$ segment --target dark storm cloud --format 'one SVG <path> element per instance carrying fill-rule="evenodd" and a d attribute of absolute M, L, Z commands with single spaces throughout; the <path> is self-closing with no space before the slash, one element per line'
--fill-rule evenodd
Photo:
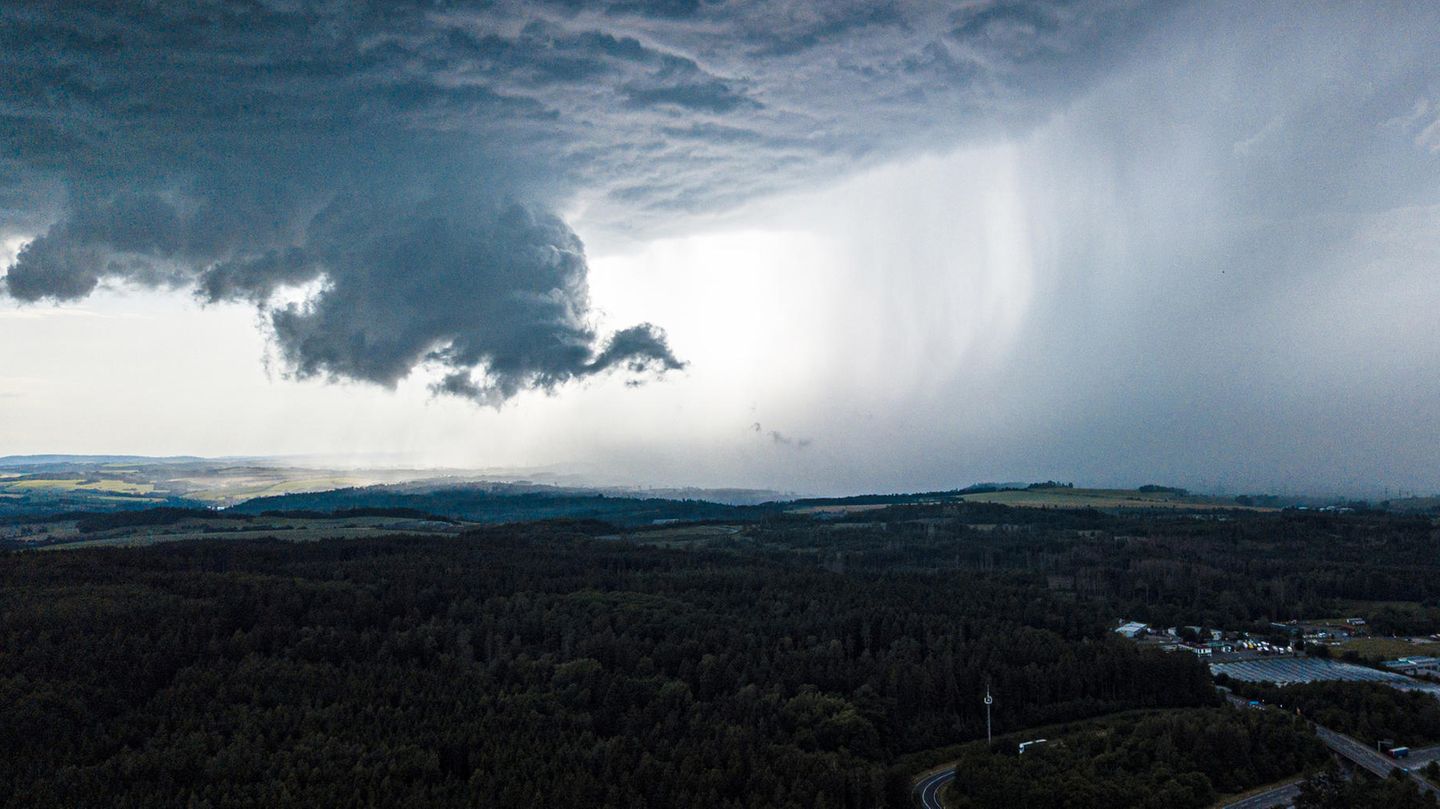
<path fill-rule="evenodd" d="M 679 108 L 712 113 L 726 113 L 744 106 L 754 107 L 759 106 L 724 82 L 714 81 L 695 83 L 662 83 L 656 86 L 628 86 L 622 91 L 631 106 L 640 107 L 655 105 L 672 105 Z"/>
<path fill-rule="evenodd" d="M 604 335 L 593 325 L 583 245 L 554 211 L 580 197 L 599 225 L 642 230 L 679 212 L 714 210 L 937 142 L 1029 121 L 1082 86 L 1097 68 L 1085 51 L 1131 37 L 1135 19 L 1124 5 L 785 3 L 439 4 L 391 2 L 294 2 L 149 4 L 8 3 L 0 13 L 0 234 L 33 236 L 5 276 L 8 294 L 22 301 L 80 299 L 106 283 L 193 289 L 203 301 L 249 300 L 262 310 L 281 355 L 297 376 L 358 379 L 392 386 L 422 365 L 438 369 L 437 391 L 491 403 L 617 368 L 640 374 L 681 368 L 659 328 L 645 324 Z M 304 303 L 282 303 L 282 292 L 304 284 L 316 291 Z"/>
<path fill-rule="evenodd" d="M 328 285 L 313 303 L 289 305 L 272 313 L 272 323 L 285 357 L 301 376 L 332 375 L 394 385 L 422 361 L 434 361 L 448 371 L 437 390 L 498 404 L 526 388 L 551 389 L 564 382 L 619 366 L 638 372 L 680 368 L 659 330 L 646 324 L 618 332 L 597 352 L 598 335 L 587 323 L 586 265 L 579 239 L 555 216 L 519 205 L 466 200 L 454 195 L 396 207 L 350 202 L 319 217 L 323 222 L 311 238 L 314 266 L 327 268 Z"/>

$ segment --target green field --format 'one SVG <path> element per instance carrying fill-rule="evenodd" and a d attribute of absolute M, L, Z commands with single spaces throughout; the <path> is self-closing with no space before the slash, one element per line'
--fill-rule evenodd
<path fill-rule="evenodd" d="M 890 503 L 871 503 L 869 504 L 847 504 L 807 506 L 790 509 L 790 513 L 811 515 L 818 514 L 842 514 L 862 513 L 868 511 L 874 511 L 892 507 Z"/>
<path fill-rule="evenodd" d="M 68 491 L 74 490 L 84 480 L 78 479 L 38 479 L 20 480 L 5 485 L 12 490 L 32 491 L 43 490 Z"/>
<path fill-rule="evenodd" d="M 689 525 L 654 529 L 614 536 L 614 538 L 660 547 L 684 547 L 717 539 L 732 537 L 742 532 L 742 527 L 735 525 Z"/>
<path fill-rule="evenodd" d="M 340 519 L 268 518 L 261 520 L 226 519 L 189 519 L 168 525 L 128 527 L 86 534 L 78 531 L 74 522 L 51 523 L 46 526 L 46 534 L 34 538 L 57 542 L 43 547 L 46 551 L 90 547 L 136 547 L 159 543 L 206 539 L 229 540 L 276 538 L 297 542 L 413 534 L 428 535 L 458 533 L 469 525 L 438 525 L 430 521 L 391 517 L 352 517 Z"/>
<path fill-rule="evenodd" d="M 62 492 L 85 491 L 141 495 L 150 494 L 155 491 L 155 484 L 146 482 L 133 482 L 116 479 L 102 479 L 88 482 L 82 478 L 70 479 L 29 479 L 10 482 L 4 485 L 13 491 L 43 491 Z"/>
<path fill-rule="evenodd" d="M 960 499 L 970 502 L 993 503 L 1017 507 L 1054 508 L 1092 508 L 1104 510 L 1127 509 L 1170 509 L 1191 510 L 1242 509 L 1252 511 L 1263 511 L 1268 509 L 1241 506 L 1226 498 L 1185 495 L 1167 492 L 1142 492 L 1137 490 L 1115 489 L 1047 488 L 1041 489 L 1011 490 L 960 495 Z"/>
<path fill-rule="evenodd" d="M 185 498 L 220 504 L 231 504 L 260 497 L 323 491 L 352 487 L 371 485 L 373 480 L 357 477 L 324 476 L 289 479 L 273 477 L 228 479 L 221 485 L 185 492 Z"/>
<path fill-rule="evenodd" d="M 1334 648 L 1341 653 L 1352 651 L 1368 660 L 1376 662 L 1410 656 L 1440 656 L 1440 643 L 1434 642 L 1413 643 L 1403 638 L 1355 638 L 1338 645 Z"/>

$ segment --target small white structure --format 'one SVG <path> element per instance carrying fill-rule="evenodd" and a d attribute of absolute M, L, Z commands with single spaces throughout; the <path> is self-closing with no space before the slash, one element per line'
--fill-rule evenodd
<path fill-rule="evenodd" d="M 1133 639 L 1137 638 L 1145 633 L 1148 628 L 1146 624 L 1135 622 L 1127 622 L 1117 627 L 1114 631 L 1122 636 Z"/>
<path fill-rule="evenodd" d="M 1385 668 L 1411 676 L 1422 675 L 1440 675 L 1440 658 L 1429 656 L 1404 657 L 1382 663 Z"/>

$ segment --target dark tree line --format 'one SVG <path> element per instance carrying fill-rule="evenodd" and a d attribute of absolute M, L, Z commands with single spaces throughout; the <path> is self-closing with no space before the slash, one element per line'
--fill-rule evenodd
<path fill-rule="evenodd" d="M 848 528 L 817 526 L 814 522 L 769 523 L 765 530 L 737 540 L 832 558 L 841 553 L 849 565 L 938 570 L 1009 577 L 1096 603 L 1116 614 L 1164 627 L 1190 625 L 1265 630 L 1271 621 L 1337 616 L 1359 601 L 1376 635 L 1440 633 L 1440 529 L 1431 518 L 1407 515 L 1300 512 L 1114 515 L 1091 510 L 1026 509 L 976 503 L 897 507 L 854 515 Z"/>
<path fill-rule="evenodd" d="M 1117 717 L 1084 724 L 1019 753 L 1017 746 L 1008 743 L 993 750 L 976 744 L 958 760 L 949 803 L 958 809 L 1022 806 L 1032 809 L 1080 809 L 1084 807 L 1163 809 L 1200 809 L 1212 805 L 1221 794 L 1236 793 L 1324 764 L 1326 750 L 1303 721 L 1273 712 L 1241 710 L 1229 706 Z"/>
<path fill-rule="evenodd" d="M 903 774 L 886 774 L 895 756 L 984 734 L 980 696 L 988 680 L 998 699 L 1001 730 L 1088 717 L 1128 708 L 1207 705 L 1215 699 L 1203 667 L 1190 657 L 1143 652 L 1105 631 L 1106 618 L 1072 601 L 1005 580 L 874 570 L 832 573 L 795 554 L 670 551 L 590 538 L 561 524 L 492 529 L 459 539 L 400 538 L 295 544 L 272 541 L 209 541 L 142 548 L 18 554 L 0 560 L 0 803 L 10 806 L 295 806 L 299 805 L 873 807 L 906 792 Z"/>
<path fill-rule="evenodd" d="M 1142 651 L 1108 630 L 1119 616 L 1167 625 L 1242 626 L 1332 613 L 1350 600 L 1407 604 L 1374 609 L 1371 624 L 1408 631 L 1440 630 L 1440 575 L 1436 527 L 1420 518 L 1321 514 L 1131 515 L 951 503 L 899 506 L 885 506 L 833 522 L 771 512 L 735 533 L 669 550 L 674 534 L 579 521 L 497 527 L 459 537 L 286 542 L 220 539 L 143 548 L 9 554 L 0 562 L 0 806 L 294 806 L 298 805 L 864 807 L 908 802 L 907 755 L 984 737 L 983 691 L 992 688 L 1000 733 L 1140 708 L 1209 708 L 1217 701 L 1204 666 L 1191 655 Z M 1143 770 L 1055 766 L 1055 779 L 1084 777 L 1116 800 L 1141 788 L 1181 804 L 1308 760 L 1289 731 L 1225 712 L 1212 733 L 1180 720 L 1129 727 L 1098 760 L 1141 738 L 1155 754 Z M 1228 759 L 1235 750 L 1249 750 L 1250 765 Z M 1210 769 L 1210 748 L 1230 773 Z M 1345 707 L 1377 716 L 1375 705 Z"/>

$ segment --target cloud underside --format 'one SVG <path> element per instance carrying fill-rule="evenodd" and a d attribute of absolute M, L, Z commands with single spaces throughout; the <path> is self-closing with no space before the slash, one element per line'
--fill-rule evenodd
<path fill-rule="evenodd" d="M 662 330 L 645 323 L 602 338 L 590 324 L 584 249 L 575 234 L 556 216 L 516 203 L 498 203 L 450 192 L 398 205 L 350 194 L 337 196 L 306 222 L 304 236 L 292 244 L 249 251 L 209 236 L 214 224 L 203 211 L 184 215 L 162 198 L 121 196 L 102 208 L 75 210 L 61 225 L 24 247 L 6 279 L 11 295 L 22 300 L 82 298 L 107 279 L 149 286 L 192 287 L 204 302 L 247 300 L 260 307 L 282 357 L 295 376 L 361 380 L 391 387 L 422 365 L 443 373 L 433 390 L 497 406 L 525 389 L 552 390 L 563 383 L 620 367 L 639 374 L 684 367 L 668 348 Z M 303 302 L 275 303 L 276 293 L 308 285 L 318 290 Z"/>
<path fill-rule="evenodd" d="M 554 211 L 580 200 L 597 227 L 642 231 L 677 215 L 716 209 L 968 133 L 1021 124 L 1084 84 L 1100 65 L 1076 55 L 1130 37 L 1135 17 L 1123 4 L 824 4 L 534 3 L 522 7 L 353 2 L 306 8 L 278 1 L 247 4 L 6 4 L 0 14 L 0 237 L 34 237 L 8 269 L 4 289 L 21 301 L 79 299 L 108 283 L 192 289 L 202 301 L 244 300 L 257 305 L 287 367 L 297 376 L 362 380 L 392 387 L 420 367 L 439 369 L 435 391 L 491 404 L 618 368 L 642 377 L 683 367 L 659 328 L 645 323 L 602 335 L 591 310 L 583 245 Z M 303 303 L 285 303 L 283 293 L 301 286 L 314 291 Z"/>

